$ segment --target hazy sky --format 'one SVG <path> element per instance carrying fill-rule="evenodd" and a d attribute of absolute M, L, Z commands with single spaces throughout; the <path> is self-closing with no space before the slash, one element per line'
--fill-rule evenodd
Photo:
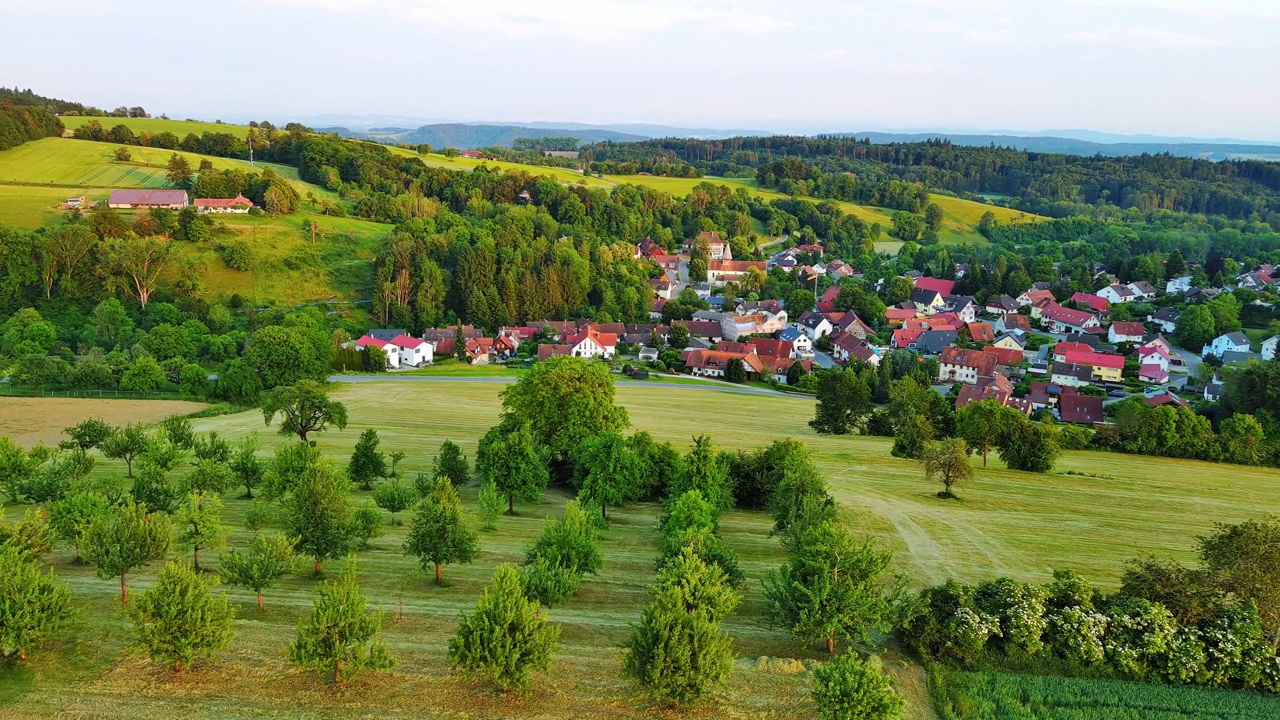
<path fill-rule="evenodd" d="M 438 120 L 634 122 L 801 132 L 918 129 L 1031 131 L 1057 128 L 1280 140 L 1280 0 L 515 0 L 0 0 L 0 84 L 107 107 L 138 105 L 176 117 L 256 117 L 278 121 L 319 114 L 392 115 Z"/>

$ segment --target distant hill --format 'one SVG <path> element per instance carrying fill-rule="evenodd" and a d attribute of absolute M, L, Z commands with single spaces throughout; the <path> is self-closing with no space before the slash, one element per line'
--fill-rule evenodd
<path fill-rule="evenodd" d="M 517 138 L 573 137 L 583 144 L 608 141 L 627 142 L 647 140 L 647 136 L 594 128 L 537 127 L 510 125 L 495 125 L 443 123 L 422 126 L 414 130 L 398 128 L 378 128 L 362 131 L 339 127 L 321 128 L 322 132 L 335 132 L 342 136 L 387 143 L 420 144 L 424 143 L 436 148 L 447 148 L 468 149 L 494 146 L 510 147 Z"/>
<path fill-rule="evenodd" d="M 921 142 L 931 139 L 946 139 L 957 145 L 1011 147 L 1025 151 L 1086 156 L 1101 155 L 1114 157 L 1135 155 L 1168 153 L 1176 156 L 1215 160 L 1243 159 L 1280 160 L 1280 145 L 1225 143 L 1207 141 L 1175 142 L 1162 141 L 1154 138 L 1150 141 L 1112 142 L 1097 142 L 1083 139 L 1051 136 L 973 135 L 942 133 L 908 133 L 858 132 L 832 134 L 837 137 L 869 138 L 875 144 Z"/>

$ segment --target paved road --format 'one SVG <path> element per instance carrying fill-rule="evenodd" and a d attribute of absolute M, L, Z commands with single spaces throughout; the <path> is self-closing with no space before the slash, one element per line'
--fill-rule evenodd
<path fill-rule="evenodd" d="M 760 388 L 739 386 L 725 382 L 724 384 L 698 384 L 681 382 L 668 384 L 657 381 L 616 380 L 615 385 L 622 387 L 636 387 L 652 389 L 673 389 L 721 392 L 739 394 L 814 400 L 811 396 L 784 393 Z M 449 377 L 414 375 L 402 375 L 393 373 L 385 375 L 335 375 L 328 378 L 330 382 L 341 383 L 416 382 L 499 384 L 513 384 L 518 378 L 510 377 Z"/>

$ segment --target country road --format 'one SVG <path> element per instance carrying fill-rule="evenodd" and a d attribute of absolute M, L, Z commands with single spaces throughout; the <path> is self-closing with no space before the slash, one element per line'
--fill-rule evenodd
<path fill-rule="evenodd" d="M 419 375 L 406 375 L 389 374 L 385 375 L 333 375 L 328 378 L 329 382 L 342 383 L 414 382 L 466 383 L 495 384 L 513 384 L 518 378 L 511 377 L 438 377 Z M 683 390 L 706 391 L 800 399 L 814 401 L 811 396 L 792 394 L 759 388 L 735 386 L 727 383 L 723 386 L 709 384 L 673 383 L 668 384 L 633 380 L 616 380 L 615 385 L 621 387 L 633 387 L 668 390 L 676 389 Z"/>

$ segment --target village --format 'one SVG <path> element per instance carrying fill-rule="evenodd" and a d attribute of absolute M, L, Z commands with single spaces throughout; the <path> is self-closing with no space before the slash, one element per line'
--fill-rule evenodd
<path fill-rule="evenodd" d="M 1190 276 L 1176 278 L 1159 288 L 1147 282 L 1121 283 L 1098 268 L 1099 290 L 1058 300 L 1045 282 L 1034 283 L 1015 298 L 1004 293 L 983 303 L 971 296 L 955 294 L 956 281 L 907 272 L 912 288 L 909 300 L 886 308 L 883 318 L 864 318 L 836 306 L 843 287 L 863 281 L 862 274 L 843 261 L 801 263 L 800 258 L 822 258 L 823 246 L 803 243 L 776 251 L 763 261 L 733 260 L 730 244 L 711 232 L 686 241 L 674 255 L 647 239 L 635 247 L 635 256 L 652 262 L 662 272 L 649 281 L 654 291 L 650 324 L 539 321 L 500 329 L 490 336 L 472 326 L 429 329 L 419 337 L 400 329 L 375 329 L 350 344 L 355 348 L 381 347 L 391 370 L 421 368 L 446 358 L 465 358 L 469 364 L 532 362 L 563 355 L 610 361 L 633 377 L 647 378 L 652 371 L 718 381 L 761 383 L 783 391 L 817 370 L 863 363 L 877 368 L 897 350 L 937 364 L 936 390 L 954 396 L 956 410 L 976 400 L 992 399 L 1026 414 L 1044 410 L 1061 422 L 1088 425 L 1104 423 L 1104 405 L 1139 393 L 1151 407 L 1167 404 L 1188 407 L 1193 400 L 1217 401 L 1223 385 L 1216 373 L 1192 393 L 1200 365 L 1216 367 L 1274 358 L 1278 337 L 1270 337 L 1255 353 L 1243 332 L 1223 333 L 1197 354 L 1179 348 L 1169 339 L 1180 317 L 1179 305 L 1209 301 L 1222 290 L 1191 288 Z M 727 299 L 717 291 L 749 274 L 775 270 L 792 273 L 815 285 L 823 278 L 830 282 L 813 307 L 787 308 L 782 300 Z M 664 306 L 689 291 L 707 305 L 690 319 L 662 322 Z M 1111 320 L 1113 307 L 1159 299 L 1169 300 L 1141 320 Z M 1273 283 L 1272 268 L 1265 266 L 1237 277 L 1238 286 L 1265 289 Z M 693 249 L 700 245 L 706 257 L 706 282 L 690 283 L 688 269 Z"/>

